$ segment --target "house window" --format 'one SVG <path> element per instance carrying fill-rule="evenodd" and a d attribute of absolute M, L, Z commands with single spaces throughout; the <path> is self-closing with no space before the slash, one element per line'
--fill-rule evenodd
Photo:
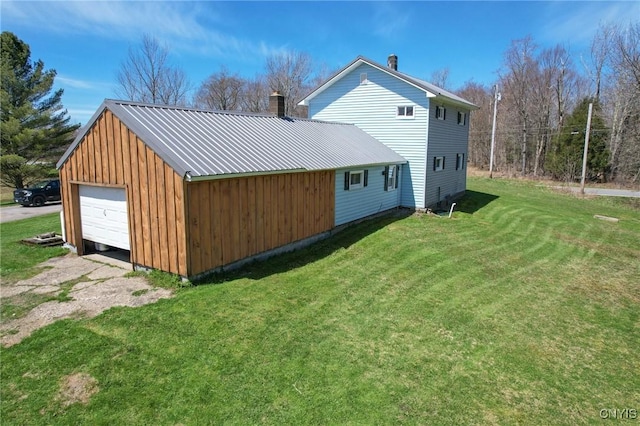
<path fill-rule="evenodd" d="M 458 112 L 458 125 L 464 126 L 466 123 L 466 113 Z"/>
<path fill-rule="evenodd" d="M 445 164 L 445 158 L 444 156 L 440 156 L 438 157 L 434 157 L 433 168 L 434 171 L 440 171 L 444 170 Z"/>
<path fill-rule="evenodd" d="M 362 188 L 368 186 L 368 170 L 359 170 L 357 171 L 351 171 L 345 172 L 344 179 L 344 190 L 353 190 Z"/>
<path fill-rule="evenodd" d="M 398 188 L 398 179 L 399 175 L 400 167 L 399 165 L 392 165 L 390 166 L 386 166 L 383 174 L 385 175 L 384 190 L 386 191 L 390 191 L 394 190 Z"/>
<path fill-rule="evenodd" d="M 412 106 L 398 106 L 397 109 L 397 117 L 400 118 L 413 118 L 414 116 L 414 107 Z"/>
<path fill-rule="evenodd" d="M 464 169 L 464 155 L 462 152 L 461 154 L 457 154 L 456 161 L 456 170 L 460 170 Z"/>
<path fill-rule="evenodd" d="M 368 82 L 368 78 L 367 73 L 361 73 L 360 76 L 360 84 L 362 85 L 366 85 Z"/>
<path fill-rule="evenodd" d="M 440 120 L 445 120 L 446 118 L 446 108 L 443 106 L 436 106 L 435 117 Z"/>

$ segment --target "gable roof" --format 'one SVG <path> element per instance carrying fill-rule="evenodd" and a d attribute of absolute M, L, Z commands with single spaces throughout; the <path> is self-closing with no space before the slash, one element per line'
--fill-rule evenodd
<path fill-rule="evenodd" d="M 205 110 L 113 100 L 105 100 L 101 106 L 57 163 L 58 169 L 62 166 L 103 112 L 108 109 L 158 155 L 181 176 L 201 178 L 233 174 L 254 174 L 282 171 L 325 170 L 369 165 L 406 163 L 405 159 L 354 125 L 268 115 Z"/>
<path fill-rule="evenodd" d="M 366 58 L 362 56 L 359 56 L 349 64 L 340 70 L 324 83 L 315 89 L 299 102 L 299 105 L 309 105 L 309 101 L 341 79 L 362 64 L 366 64 L 397 78 L 425 92 L 427 97 L 432 98 L 441 99 L 457 105 L 471 110 L 478 109 L 479 107 L 461 97 L 423 80 L 418 79 L 405 74 Z"/>

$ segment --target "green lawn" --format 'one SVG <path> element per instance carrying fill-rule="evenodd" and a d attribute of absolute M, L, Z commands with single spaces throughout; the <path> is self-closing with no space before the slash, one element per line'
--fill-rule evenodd
<path fill-rule="evenodd" d="M 583 199 L 519 181 L 478 179 L 469 179 L 469 195 L 457 205 L 453 220 L 422 215 L 388 217 L 360 224 L 302 251 L 280 256 L 202 285 L 179 290 L 175 298 L 138 308 L 117 308 L 91 320 L 65 320 L 46 327 L 16 346 L 1 351 L 1 418 L 3 424 L 373 424 L 584 424 L 601 422 L 600 409 L 640 409 L 640 211 L 636 202 L 611 198 Z M 67 376 L 81 373 L 96 379 L 89 402 L 66 405 L 58 390 Z M 618 224 L 593 218 L 594 213 L 619 218 Z M 3 241 L 3 269 L 6 255 Z"/>

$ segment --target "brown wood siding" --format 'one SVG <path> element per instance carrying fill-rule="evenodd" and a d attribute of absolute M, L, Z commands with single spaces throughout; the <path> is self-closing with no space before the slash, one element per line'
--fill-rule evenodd
<path fill-rule="evenodd" d="M 334 226 L 335 175 L 333 171 L 312 172 L 244 177 L 187 183 L 189 248 L 189 275 L 196 275 L 253 255 L 330 230 Z"/>
<path fill-rule="evenodd" d="M 68 242 L 76 246 L 82 255 L 82 248 L 78 188 L 78 184 L 100 184 L 125 187 L 127 197 L 132 263 L 187 276 L 186 233 L 183 180 L 116 117 L 107 109 L 99 118 L 64 164 L 60 171 L 62 189 L 65 230 Z"/>

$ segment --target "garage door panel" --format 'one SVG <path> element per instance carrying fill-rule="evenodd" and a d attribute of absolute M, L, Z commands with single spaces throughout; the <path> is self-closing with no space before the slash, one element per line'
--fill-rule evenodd
<path fill-rule="evenodd" d="M 84 239 L 128 250 L 130 249 L 126 196 L 124 188 L 118 188 L 80 185 L 79 189 L 82 231 Z"/>

